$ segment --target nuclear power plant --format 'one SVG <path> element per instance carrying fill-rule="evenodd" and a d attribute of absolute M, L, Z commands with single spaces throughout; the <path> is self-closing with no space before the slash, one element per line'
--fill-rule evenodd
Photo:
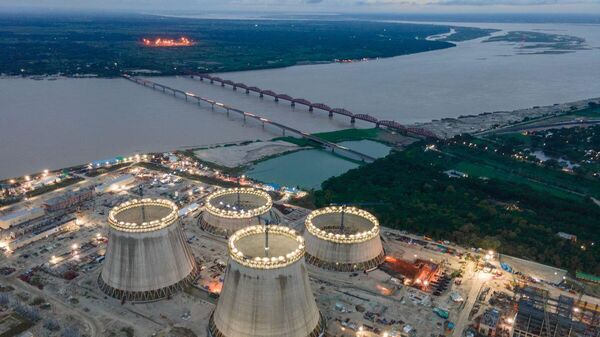
<path fill-rule="evenodd" d="M 152 301 L 167 297 L 191 284 L 198 277 L 199 269 L 190 248 L 187 243 L 179 222 L 177 206 L 172 201 L 157 199 L 136 199 L 124 203 L 112 209 L 108 218 L 109 224 L 108 245 L 103 269 L 98 279 L 100 289 L 109 296 L 124 300 L 135 301 Z"/>
<path fill-rule="evenodd" d="M 262 190 L 251 188 L 230 188 L 216 191 L 207 197 L 205 205 L 205 209 L 200 220 L 200 225 L 202 229 L 217 235 L 228 236 L 240 229 L 250 226 L 263 224 L 266 222 L 272 222 L 270 216 L 270 212 L 272 205 L 272 200 L 268 193 Z"/>
<path fill-rule="evenodd" d="M 209 326 L 209 336 L 214 337 L 316 337 L 324 334 L 324 321 L 318 309 L 312 292 L 304 259 L 304 240 L 291 228 L 280 226 L 250 226 L 235 232 L 228 241 L 229 260 L 221 294 L 217 306 L 210 319 Z"/>
<path fill-rule="evenodd" d="M 316 210 L 310 213 L 306 219 L 304 236 L 306 244 L 306 262 L 324 269 L 347 272 L 359 270 L 368 270 L 376 267 L 384 261 L 384 252 L 380 237 L 380 228 L 379 223 L 375 216 L 368 212 L 354 207 L 338 206 L 333 206 Z"/>

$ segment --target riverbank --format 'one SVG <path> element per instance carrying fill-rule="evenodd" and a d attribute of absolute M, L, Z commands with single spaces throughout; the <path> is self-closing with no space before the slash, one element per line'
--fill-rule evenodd
<path fill-rule="evenodd" d="M 412 126 L 421 127 L 432 132 L 437 136 L 441 138 L 446 139 L 465 133 L 478 133 L 488 131 L 522 122 L 546 117 L 557 116 L 562 114 L 571 113 L 588 108 L 592 104 L 600 104 L 600 97 L 565 103 L 561 103 L 545 106 L 538 106 L 510 111 L 485 112 L 478 115 L 461 116 L 457 118 L 444 118 L 440 120 L 436 120 L 426 123 L 416 123 Z"/>

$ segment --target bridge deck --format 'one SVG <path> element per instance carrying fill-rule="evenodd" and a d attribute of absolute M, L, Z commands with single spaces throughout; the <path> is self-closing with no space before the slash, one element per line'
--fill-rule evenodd
<path fill-rule="evenodd" d="M 364 161 L 373 162 L 376 158 L 363 153 L 329 141 L 283 124 L 276 122 L 250 112 L 245 111 L 214 100 L 167 86 L 153 81 L 142 79 L 125 74 L 121 75 L 126 79 L 143 86 L 161 90 L 166 93 L 170 93 L 176 96 L 179 94 L 181 98 L 190 99 L 196 99 L 198 103 L 202 101 L 226 110 L 229 112 L 234 112 L 240 114 L 245 118 L 247 117 L 258 121 L 264 124 L 268 124 L 278 128 L 292 133 L 298 135 L 303 138 L 313 141 L 333 150 L 338 150 L 349 153 L 359 158 Z M 216 78 L 212 77 L 213 81 Z"/>
<path fill-rule="evenodd" d="M 255 91 L 259 93 L 261 97 L 266 96 L 270 96 L 277 100 L 285 100 L 290 102 L 293 107 L 297 103 L 307 105 L 312 112 L 315 108 L 326 111 L 332 116 L 334 114 L 350 117 L 351 123 L 353 123 L 357 120 L 375 124 L 376 127 L 385 126 L 386 128 L 400 132 L 404 134 L 413 134 L 423 137 L 438 138 L 435 134 L 428 130 L 416 127 L 407 127 L 395 121 L 383 120 L 379 120 L 375 117 L 367 114 L 355 114 L 343 108 L 332 108 L 325 104 L 321 103 L 314 103 L 302 98 L 295 98 L 285 94 L 278 94 L 277 92 L 267 89 L 260 89 L 256 87 L 249 86 L 243 83 L 237 83 L 214 76 L 206 74 L 192 74 L 188 75 L 191 79 L 208 80 L 212 83 L 216 82 L 223 86 L 230 85 L 234 90 L 242 84 L 247 90 L 247 94 L 250 91 Z M 257 90 L 248 90 L 250 88 L 254 88 Z"/>

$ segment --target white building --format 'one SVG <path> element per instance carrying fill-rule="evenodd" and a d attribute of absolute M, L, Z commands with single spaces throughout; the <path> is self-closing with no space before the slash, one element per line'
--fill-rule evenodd
<path fill-rule="evenodd" d="M 22 209 L 5 215 L 0 218 L 0 229 L 5 230 L 29 221 L 34 220 L 41 217 L 45 215 L 45 211 L 41 208 L 34 208 L 30 209 Z"/>

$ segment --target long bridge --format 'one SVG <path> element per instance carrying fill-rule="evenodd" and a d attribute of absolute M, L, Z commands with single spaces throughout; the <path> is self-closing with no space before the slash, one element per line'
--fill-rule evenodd
<path fill-rule="evenodd" d="M 281 129 L 284 136 L 288 132 L 317 143 L 339 154 L 352 154 L 351 158 L 360 160 L 366 162 L 371 162 L 376 160 L 376 158 L 361 152 L 352 149 L 323 139 L 305 132 L 260 116 L 228 105 L 223 103 L 188 92 L 174 88 L 148 80 L 131 76 L 127 74 L 122 74 L 122 77 L 137 84 L 160 91 L 167 94 L 190 101 L 195 101 L 199 106 L 202 102 L 210 104 L 212 109 L 219 108 L 226 111 L 227 115 L 231 112 L 236 113 L 242 116 L 245 122 L 247 118 L 261 122 L 264 129 L 265 124 Z"/>
<path fill-rule="evenodd" d="M 324 111 L 328 113 L 329 117 L 333 117 L 334 114 L 345 116 L 350 118 L 350 123 L 353 124 L 358 120 L 374 124 L 377 127 L 383 126 L 389 129 L 405 134 L 411 134 L 423 137 L 432 138 L 438 138 L 434 133 L 422 128 L 412 127 L 408 127 L 392 120 L 380 120 L 375 117 L 368 114 L 362 114 L 354 113 L 344 108 L 333 108 L 324 103 L 315 103 L 303 98 L 295 98 L 286 94 L 279 94 L 272 90 L 266 89 L 261 89 L 255 86 L 249 86 L 240 82 L 236 82 L 207 74 L 189 74 L 189 78 L 202 81 L 205 80 L 212 84 L 220 84 L 222 87 L 229 86 L 235 91 L 239 90 L 244 90 L 246 94 L 255 93 L 261 98 L 268 96 L 273 98 L 275 102 L 284 101 L 290 102 L 290 106 L 303 105 L 307 107 L 310 112 L 316 109 Z"/>

